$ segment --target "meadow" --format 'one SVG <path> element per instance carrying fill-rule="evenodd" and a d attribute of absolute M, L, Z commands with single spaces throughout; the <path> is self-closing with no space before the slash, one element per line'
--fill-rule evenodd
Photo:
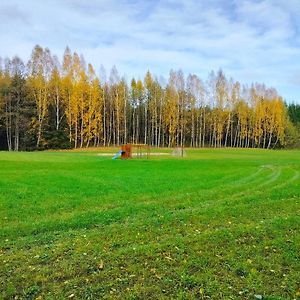
<path fill-rule="evenodd" d="M 115 153 L 117 149 L 96 149 L 90 151 L 0 152 L 0 298 L 7 299 L 300 299 L 300 151 L 244 149 L 187 149 L 187 157 L 154 156 L 149 159 L 112 160 L 110 156 L 100 156 L 101 151 Z M 169 149 L 160 149 L 156 152 L 170 153 Z"/>

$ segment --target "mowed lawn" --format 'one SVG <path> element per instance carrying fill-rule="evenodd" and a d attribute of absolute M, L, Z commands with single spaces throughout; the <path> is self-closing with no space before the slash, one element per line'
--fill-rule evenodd
<path fill-rule="evenodd" d="M 117 151 L 116 149 L 103 149 L 93 151 L 12 153 L 0 152 L 0 299 L 296 299 L 300 298 L 300 151 L 217 149 L 187 150 L 188 157 L 154 156 L 150 159 L 112 160 L 110 156 L 99 156 L 100 152 Z M 171 152 L 166 149 L 161 149 L 157 152 Z"/>

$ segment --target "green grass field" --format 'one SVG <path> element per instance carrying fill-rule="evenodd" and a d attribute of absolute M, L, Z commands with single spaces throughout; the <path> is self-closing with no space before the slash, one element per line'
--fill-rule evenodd
<path fill-rule="evenodd" d="M 188 156 L 182 159 L 169 156 L 156 156 L 148 160 L 113 160 L 108 156 L 99 156 L 97 151 L 14 153 L 0 152 L 0 299 L 116 299 L 300 299 L 300 151 L 245 150 L 237 149 L 197 150 L 187 150 Z M 102 149 L 104 153 L 116 149 Z"/>

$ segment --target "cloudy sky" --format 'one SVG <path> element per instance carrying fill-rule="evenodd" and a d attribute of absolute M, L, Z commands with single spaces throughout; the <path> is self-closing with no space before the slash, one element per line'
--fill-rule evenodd
<path fill-rule="evenodd" d="M 300 0 L 147 0 L 10 0 L 0 0 L 0 57 L 17 55 L 26 61 L 29 57 L 32 49 L 36 44 L 50 48 L 51 52 L 61 57 L 67 44 L 74 51 L 80 53 L 99 70 L 102 63 L 108 71 L 115 64 L 120 73 L 141 78 L 149 68 L 153 74 L 167 76 L 170 69 L 182 69 L 185 74 L 194 73 L 206 80 L 209 71 L 222 68 L 226 75 L 244 83 L 263 82 L 276 88 L 286 100 L 300 103 Z"/>

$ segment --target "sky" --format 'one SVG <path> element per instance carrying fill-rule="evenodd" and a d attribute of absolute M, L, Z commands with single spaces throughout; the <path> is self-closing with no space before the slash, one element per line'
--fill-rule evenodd
<path fill-rule="evenodd" d="M 211 70 L 217 71 L 221 68 L 227 76 L 246 84 L 259 82 L 276 88 L 286 101 L 300 103 L 300 0 L 128 0 L 0 0 L 0 54 L 2 58 L 17 55 L 27 62 L 33 48 L 37 44 L 50 49 L 52 53 L 61 58 L 67 45 L 74 51 L 85 56 L 86 61 L 92 63 L 96 70 L 100 72 L 100 65 L 104 66 L 108 73 L 115 64 L 120 74 L 128 77 L 143 78 L 148 69 L 157 76 L 168 77 L 170 69 L 182 69 L 185 75 L 193 72 L 205 80 Z"/>

